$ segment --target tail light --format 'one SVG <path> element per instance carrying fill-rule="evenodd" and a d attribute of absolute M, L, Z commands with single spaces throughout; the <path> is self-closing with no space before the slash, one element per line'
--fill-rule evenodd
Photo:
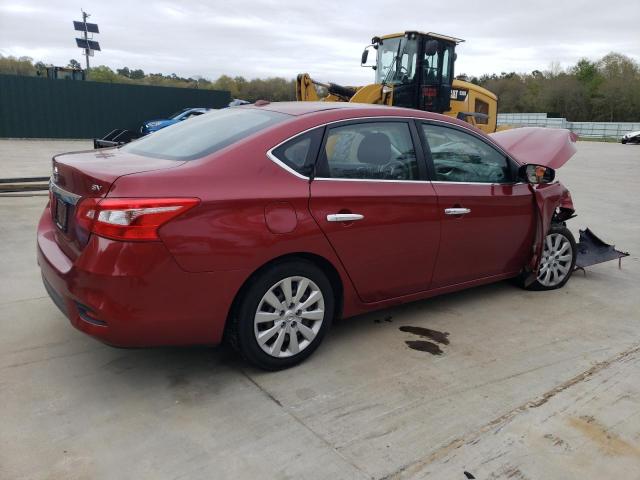
<path fill-rule="evenodd" d="M 80 203 L 76 211 L 76 219 L 79 226 L 100 236 L 117 240 L 159 240 L 158 231 L 159 227 L 197 205 L 200 200 L 195 198 L 151 198 L 147 199 L 133 198 L 115 198 L 109 199 L 87 198 Z"/>

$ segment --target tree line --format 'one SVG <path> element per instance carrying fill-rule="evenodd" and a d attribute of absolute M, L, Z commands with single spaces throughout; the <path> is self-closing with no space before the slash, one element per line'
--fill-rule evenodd
<path fill-rule="evenodd" d="M 231 77 L 227 75 L 223 75 L 213 81 L 203 77 L 181 77 L 174 73 L 166 75 L 161 73 L 146 73 L 141 69 L 134 69 L 125 67 L 114 70 L 108 66 L 100 65 L 90 69 L 87 74 L 87 80 L 100 82 L 134 84 L 186 88 L 225 90 L 230 92 L 232 98 L 238 98 L 253 102 L 260 99 L 266 99 L 272 101 L 284 101 L 295 100 L 295 80 L 276 77 L 261 79 L 247 79 L 241 76 Z M 47 65 L 42 62 L 35 62 L 29 57 L 0 56 L 0 74 L 9 74 L 31 76 L 41 75 L 46 77 L 46 68 L 53 65 Z M 72 58 L 68 63 L 67 68 L 81 68 L 80 62 Z"/>
<path fill-rule="evenodd" d="M 535 70 L 529 73 L 504 72 L 496 74 L 473 77 L 462 74 L 458 78 L 480 85 L 495 93 L 499 99 L 499 112 L 547 112 L 553 115 L 564 117 L 571 121 L 640 121 L 640 67 L 637 61 L 620 53 L 610 53 L 598 60 L 581 59 L 574 66 L 564 69 L 554 64 L 548 71 Z M 225 90 L 229 91 L 232 97 L 253 101 L 260 99 L 275 101 L 295 100 L 295 80 L 278 77 L 249 80 L 241 76 L 222 75 L 214 81 L 201 77 L 182 77 L 175 74 L 146 73 L 142 70 L 125 67 L 115 70 L 103 65 L 90 69 L 86 78 L 92 81 Z M 47 66 L 28 57 L 7 57 L 0 55 L 0 74 L 35 75 L 44 71 Z M 79 68 L 81 64 L 76 60 L 70 60 L 68 67 Z"/>
<path fill-rule="evenodd" d="M 470 78 L 463 74 L 459 78 L 482 86 L 495 93 L 499 98 L 499 112 L 509 113 L 526 112 L 545 112 L 574 121 L 603 121 L 607 122 L 640 121 L 640 68 L 639 63 L 627 56 L 617 53 L 610 53 L 596 61 L 582 59 L 569 69 L 562 69 L 554 65 L 547 71 L 534 70 L 530 73 L 503 73 Z"/>

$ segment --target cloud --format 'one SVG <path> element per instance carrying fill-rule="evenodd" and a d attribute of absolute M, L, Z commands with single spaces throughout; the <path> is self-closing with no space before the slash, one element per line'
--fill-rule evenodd
<path fill-rule="evenodd" d="M 519 3 L 503 0 L 486 1 L 428 2 L 421 0 L 406 0 L 395 3 L 388 0 L 301 2 L 270 0 L 201 1 L 197 0 L 132 2 L 123 0 L 105 2 L 85 2 L 91 21 L 100 24 L 101 34 L 95 36 L 103 48 L 93 59 L 91 64 L 105 64 L 115 68 L 126 66 L 151 72 L 174 73 L 184 76 L 199 75 L 214 79 L 222 74 L 241 75 L 248 78 L 274 76 L 294 77 L 297 73 L 308 72 L 316 79 L 347 84 L 360 84 L 372 81 L 373 71 L 359 67 L 360 54 L 372 36 L 408 30 L 434 31 L 467 39 L 458 48 L 457 72 L 475 75 L 498 72 L 544 70 L 553 62 L 567 67 L 582 57 L 596 59 L 611 51 L 618 51 L 640 61 L 640 3 L 621 0 L 609 0 L 604 9 L 602 2 L 591 0 L 558 1 L 542 0 Z M 26 56 L 58 65 L 66 65 L 70 58 L 81 59 L 82 52 L 75 47 L 72 20 L 80 19 L 79 8 L 63 0 L 0 0 L 0 53 Z"/>

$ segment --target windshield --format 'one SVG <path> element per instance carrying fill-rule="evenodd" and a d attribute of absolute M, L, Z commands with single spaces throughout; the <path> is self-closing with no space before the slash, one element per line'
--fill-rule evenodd
<path fill-rule="evenodd" d="M 286 114 L 252 108 L 235 107 L 214 111 L 194 117 L 187 122 L 179 122 L 121 147 L 123 151 L 156 158 L 175 160 L 192 160 L 215 152 L 250 135 L 289 118 Z"/>
<path fill-rule="evenodd" d="M 172 114 L 166 118 L 173 119 L 177 117 L 187 111 L 191 109 L 189 108 L 185 108 Z"/>
<path fill-rule="evenodd" d="M 395 84 L 400 84 L 411 83 L 415 76 L 417 53 L 417 43 L 416 39 L 410 40 L 405 37 L 396 37 L 385 39 L 379 46 L 377 56 L 376 83 Z"/>

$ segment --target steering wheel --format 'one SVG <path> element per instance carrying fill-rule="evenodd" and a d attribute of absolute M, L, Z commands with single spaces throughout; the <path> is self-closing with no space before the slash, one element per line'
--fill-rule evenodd
<path fill-rule="evenodd" d="M 380 168 L 380 172 L 383 176 L 383 178 L 405 180 L 409 178 L 409 172 L 408 168 L 406 164 L 398 160 L 394 160 L 384 165 Z"/>

